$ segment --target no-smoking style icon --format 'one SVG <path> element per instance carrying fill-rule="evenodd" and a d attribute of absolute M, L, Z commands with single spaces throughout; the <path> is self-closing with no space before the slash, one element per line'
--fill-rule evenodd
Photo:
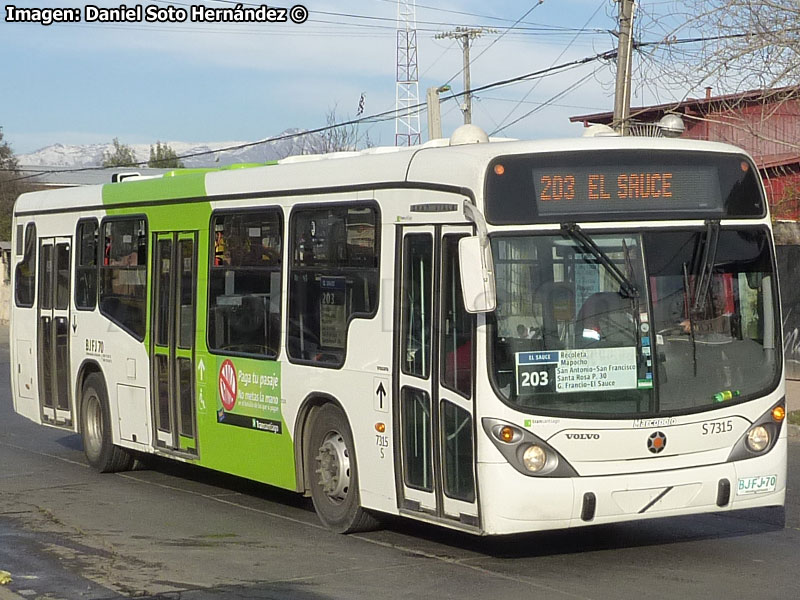
<path fill-rule="evenodd" d="M 219 373 L 219 392 L 221 401 L 224 409 L 228 411 L 232 410 L 236 402 L 238 389 L 237 374 L 234 364 L 231 360 L 227 359 L 221 365 Z"/>

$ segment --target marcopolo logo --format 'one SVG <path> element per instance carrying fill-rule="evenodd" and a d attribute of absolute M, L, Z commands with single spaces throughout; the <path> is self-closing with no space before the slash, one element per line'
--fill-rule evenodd
<path fill-rule="evenodd" d="M 654 454 L 657 454 L 661 452 L 665 449 L 667 443 L 667 439 L 665 435 L 660 431 L 656 431 L 650 435 L 647 441 L 647 447 L 650 452 Z"/>
<path fill-rule="evenodd" d="M 565 437 L 569 440 L 599 440 L 601 437 L 599 433 L 571 433 L 573 434 L 568 433 Z"/>

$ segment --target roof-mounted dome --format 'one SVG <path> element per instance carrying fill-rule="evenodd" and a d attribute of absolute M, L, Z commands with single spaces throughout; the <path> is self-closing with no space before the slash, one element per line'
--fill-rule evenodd
<path fill-rule="evenodd" d="M 593 124 L 583 130 L 582 137 L 613 137 L 621 135 L 619 133 L 609 126 L 604 124 Z"/>
<path fill-rule="evenodd" d="M 457 128 L 450 137 L 449 145 L 452 146 L 479 143 L 489 143 L 489 138 L 486 132 L 481 128 L 472 124 L 466 124 Z"/>

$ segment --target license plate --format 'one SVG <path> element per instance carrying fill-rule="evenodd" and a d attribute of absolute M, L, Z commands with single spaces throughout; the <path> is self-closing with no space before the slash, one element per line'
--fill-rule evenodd
<path fill-rule="evenodd" d="M 763 492 L 770 492 L 775 491 L 777 484 L 777 475 L 765 475 L 742 478 L 738 479 L 738 482 L 736 494 L 739 495 L 753 494 Z"/>

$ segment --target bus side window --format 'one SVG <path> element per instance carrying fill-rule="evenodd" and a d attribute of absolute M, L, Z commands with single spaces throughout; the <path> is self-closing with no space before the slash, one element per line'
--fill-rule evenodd
<path fill-rule="evenodd" d="M 146 238 L 147 232 L 145 218 L 121 217 L 103 220 L 102 233 L 104 241 L 103 256 L 103 263 L 100 269 L 99 301 L 101 313 L 139 339 L 144 339 L 146 318 L 147 249 L 142 247 L 141 240 Z"/>
<path fill-rule="evenodd" d="M 34 223 L 28 223 L 25 229 L 24 250 L 23 260 L 17 266 L 15 272 L 15 300 L 16 306 L 28 308 L 33 306 L 35 294 L 36 264 L 36 228 Z"/>
<path fill-rule="evenodd" d="M 213 351 L 251 355 L 261 358 L 277 358 L 280 343 L 283 216 L 280 208 L 216 212 L 212 220 L 211 232 L 211 246 L 214 250 L 209 270 L 208 346 Z"/>
<path fill-rule="evenodd" d="M 98 269 L 97 261 L 98 255 L 98 224 L 96 219 L 83 220 L 78 223 L 76 237 L 77 255 L 75 263 L 75 304 L 78 309 L 93 310 L 97 302 L 97 291 Z"/>
<path fill-rule="evenodd" d="M 348 326 L 352 318 L 373 316 L 377 308 L 379 271 L 378 242 L 378 214 L 374 207 L 361 205 L 351 206 L 332 205 L 323 207 L 305 208 L 294 211 L 291 219 L 292 247 L 290 267 L 287 349 L 292 359 L 336 366 L 342 365 L 345 360 Z"/>
<path fill-rule="evenodd" d="M 429 378 L 431 362 L 431 350 L 433 270 L 433 239 L 430 233 L 411 233 L 403 237 L 403 261 L 404 267 L 402 323 L 403 352 L 401 360 L 402 372 L 424 379 Z"/>

